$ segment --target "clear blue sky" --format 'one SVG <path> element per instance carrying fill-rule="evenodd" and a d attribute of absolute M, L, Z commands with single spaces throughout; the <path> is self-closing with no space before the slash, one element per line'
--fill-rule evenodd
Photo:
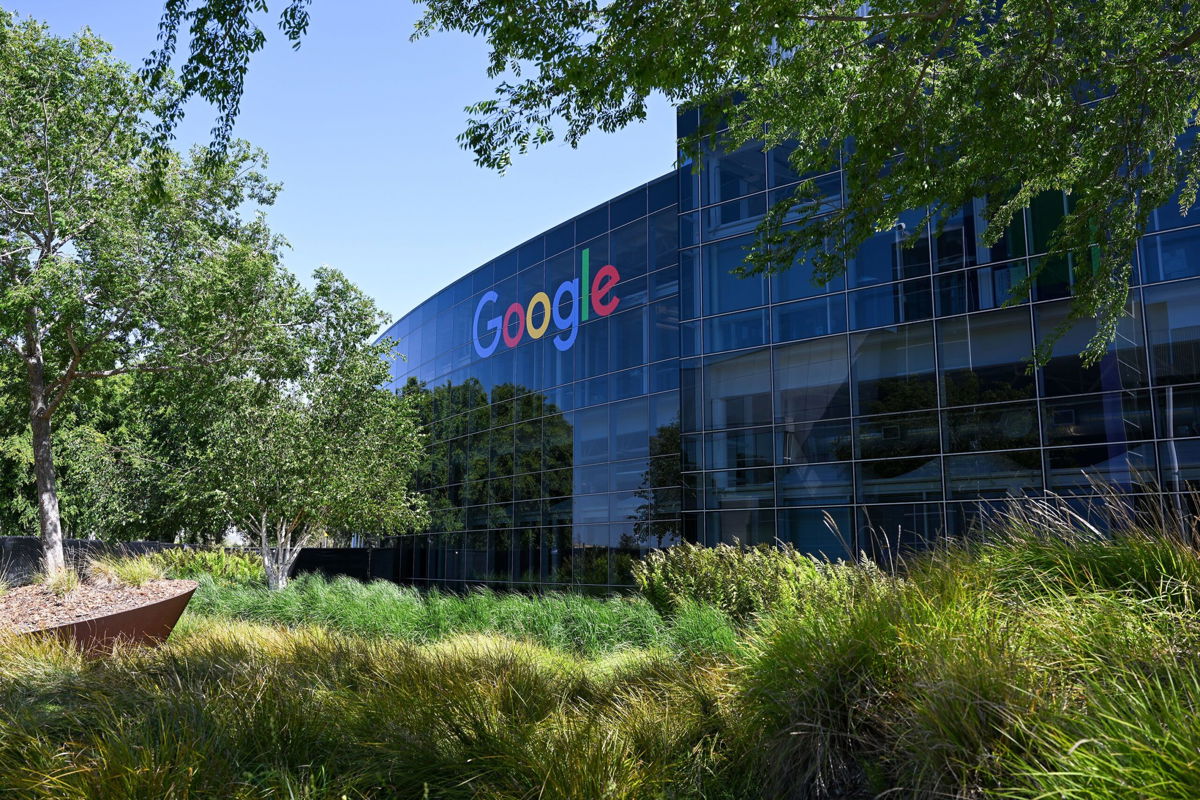
<path fill-rule="evenodd" d="M 404 0 L 314 0 L 310 31 L 299 51 L 292 51 L 270 20 L 268 47 L 252 62 L 236 134 L 265 149 L 270 155 L 270 175 L 285 188 L 269 215 L 273 228 L 293 244 L 286 258 L 289 269 L 306 279 L 313 268 L 325 263 L 339 268 L 397 318 L 452 280 L 537 233 L 670 169 L 674 156 L 674 112 L 661 98 L 645 122 L 614 134 L 592 134 L 576 151 L 557 143 L 517 160 L 504 177 L 476 166 L 454 139 L 465 128 L 465 105 L 491 96 L 483 41 L 457 35 L 441 35 L 414 43 L 407 40 L 421 7 Z M 113 44 L 117 55 L 136 66 L 153 47 L 163 0 L 0 0 L 3 8 L 47 21 L 55 33 L 68 34 L 86 26 Z M 180 137 L 180 145 L 206 140 L 214 116 L 210 108 L 194 105 Z"/>

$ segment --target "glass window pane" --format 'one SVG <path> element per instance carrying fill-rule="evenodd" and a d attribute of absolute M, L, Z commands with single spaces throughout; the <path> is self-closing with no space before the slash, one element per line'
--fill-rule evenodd
<path fill-rule="evenodd" d="M 643 219 L 610 232 L 610 261 L 618 270 L 623 281 L 645 274 L 647 270 L 647 222 Z"/>
<path fill-rule="evenodd" d="M 648 277 L 648 292 L 650 300 L 657 300 L 677 294 L 679 290 L 679 270 L 677 266 L 672 266 L 652 272 Z"/>
<path fill-rule="evenodd" d="M 1158 437 L 1163 438 L 1200 436 L 1200 386 L 1171 386 L 1153 391 L 1158 427 Z"/>
<path fill-rule="evenodd" d="M 680 292 L 679 299 L 681 319 L 691 319 L 701 316 L 701 284 L 699 248 L 680 251 Z"/>
<path fill-rule="evenodd" d="M 956 499 L 1016 497 L 1025 494 L 1039 495 L 1043 492 L 1041 454 L 1036 450 L 1015 451 L 948 456 L 944 459 L 948 499 Z"/>
<path fill-rule="evenodd" d="M 838 172 L 809 178 L 809 183 L 792 185 L 786 188 L 774 190 L 769 193 L 769 203 L 773 205 L 785 202 L 789 204 L 789 210 L 783 219 L 787 221 L 798 220 L 804 215 L 813 214 L 824 214 L 840 208 L 842 204 L 842 174 Z"/>
<path fill-rule="evenodd" d="M 845 277 L 839 274 L 823 285 L 814 284 L 814 276 L 811 251 L 798 254 L 792 266 L 785 270 L 773 274 L 770 278 L 772 303 L 817 296 L 845 289 Z"/>
<path fill-rule="evenodd" d="M 1165 286 L 1149 287 L 1143 290 L 1154 381 L 1158 385 L 1195 382 L 1200 380 L 1200 280 L 1189 280 Z"/>
<path fill-rule="evenodd" d="M 766 349 L 723 356 L 712 356 L 705 359 L 704 372 L 704 426 L 710 430 L 766 424 L 771 423 L 771 385 L 770 354 Z"/>
<path fill-rule="evenodd" d="M 766 157 L 760 144 L 752 142 L 732 152 L 710 151 L 704 154 L 700 173 L 702 205 L 710 205 L 766 190 Z"/>
<path fill-rule="evenodd" d="M 703 419 L 704 397 L 702 379 L 702 371 L 699 359 L 688 359 L 680 362 L 681 385 L 680 389 L 681 407 L 681 429 L 686 432 L 698 431 L 702 429 Z"/>
<path fill-rule="evenodd" d="M 774 348 L 775 422 L 788 423 L 845 417 L 850 415 L 850 394 L 848 385 L 846 339 L 842 336 L 836 336 Z"/>
<path fill-rule="evenodd" d="M 575 584 L 592 585 L 605 585 L 609 583 L 609 526 L 600 524 L 594 525 L 576 525 L 572 530 L 572 579 Z"/>
<path fill-rule="evenodd" d="M 945 530 L 941 503 L 905 503 L 893 505 L 863 506 L 858 507 L 858 525 L 856 541 L 856 552 L 863 552 L 870 558 L 887 566 L 895 566 L 898 558 L 911 551 L 922 549 L 942 534 Z"/>
<path fill-rule="evenodd" d="M 778 506 L 805 506 L 831 504 L 847 504 L 853 502 L 852 464 L 846 462 L 785 467 L 775 470 Z"/>
<path fill-rule="evenodd" d="M 702 320 L 692 320 L 681 323 L 678 335 L 680 346 L 680 355 L 686 357 L 700 355 L 702 351 L 701 335 L 702 331 Z"/>
<path fill-rule="evenodd" d="M 1002 264 L 961 271 L 936 277 L 936 308 L 938 316 L 944 316 L 999 308 L 1010 299 L 1014 297 L 1013 290 L 1027 275 L 1027 265 L 1025 261 L 1016 261 Z"/>
<path fill-rule="evenodd" d="M 928 275 L 930 271 L 930 247 L 928 226 L 923 224 L 924 210 L 905 212 L 893 229 L 876 234 L 863 243 L 848 265 L 847 272 L 850 287 L 853 288 Z"/>
<path fill-rule="evenodd" d="M 744 546 L 751 546 L 759 544 L 772 544 L 775 540 L 775 510 L 755 508 L 736 510 L 712 511 L 705 513 L 704 535 L 705 544 L 711 546 L 719 543 L 732 544 L 739 543 Z"/>
<path fill-rule="evenodd" d="M 1050 396 L 1093 393 L 1103 391 L 1143 387 L 1149 382 L 1146 372 L 1142 330 L 1138 304 L 1134 303 L 1130 309 L 1131 313 L 1118 323 L 1117 338 L 1097 365 L 1084 367 L 1079 355 L 1097 329 L 1093 319 L 1075 322 L 1055 344 L 1049 362 L 1042 369 L 1043 395 Z M 1035 318 L 1039 343 L 1045 342 L 1052 333 L 1066 321 L 1070 306 L 1069 302 L 1057 302 L 1035 306 Z"/>
<path fill-rule="evenodd" d="M 801 177 L 792 166 L 789 159 L 798 144 L 792 140 L 767 151 L 767 168 L 770 187 L 776 187 L 781 186 L 799 181 Z"/>
<path fill-rule="evenodd" d="M 770 466 L 773 462 L 772 430 L 769 426 L 731 431 L 718 431 L 708 434 L 705 469 L 723 469 Z"/>
<path fill-rule="evenodd" d="M 1033 254 L 1044 253 L 1048 251 L 1051 236 L 1060 223 L 1067 210 L 1065 195 L 1059 191 L 1046 191 L 1033 198 L 1029 208 L 1030 222 L 1030 237 Z"/>
<path fill-rule="evenodd" d="M 1041 403 L 1046 446 L 1090 444 L 1144 440 L 1153 437 L 1153 428 L 1149 397 L 1148 392 L 1117 392 L 1091 396 L 1046 400 Z"/>
<path fill-rule="evenodd" d="M 942 375 L 942 392 L 946 404 L 950 406 L 1007 401 L 1032 397 L 1034 393 L 1034 379 L 1028 367 L 1033 353 L 1029 312 L 1024 308 L 1014 308 L 976 315 L 939 320 L 937 324 L 939 362 Z"/>
<path fill-rule="evenodd" d="M 853 354 L 852 372 L 855 391 L 855 413 L 864 415 L 936 407 L 936 387 L 934 369 L 933 329 L 931 323 L 917 323 L 889 329 L 881 329 L 851 336 L 851 350 Z"/>
<path fill-rule="evenodd" d="M 1097 483 L 1115 491 L 1150 491 L 1158 484 L 1155 453 L 1152 445 L 1134 445 L 1112 444 L 1106 445 L 1060 448 L 1045 450 L 1047 489 L 1060 494 L 1093 494 Z"/>
<path fill-rule="evenodd" d="M 798 508 L 778 511 L 778 538 L 781 542 L 791 544 L 802 553 L 832 560 L 856 558 L 851 508 L 812 509 Z"/>
<path fill-rule="evenodd" d="M 768 322 L 767 309 L 757 309 L 749 311 L 704 319 L 703 328 L 705 354 L 765 345 L 768 337 Z"/>
<path fill-rule="evenodd" d="M 851 292 L 849 298 L 851 329 L 859 329 L 922 320 L 932 316 L 932 300 L 930 284 L 927 278 L 897 283 Z"/>
<path fill-rule="evenodd" d="M 840 294 L 831 297 L 819 298 L 776 306 L 772 310 L 772 333 L 774 342 L 784 342 L 827 335 L 846 331 L 846 316 L 844 299 Z"/>
<path fill-rule="evenodd" d="M 575 411 L 574 442 L 574 450 L 577 463 L 584 464 L 608 460 L 610 435 L 609 428 L 609 410 L 607 406 L 598 406 L 591 408 Z"/>
<path fill-rule="evenodd" d="M 932 221 L 935 235 L 932 240 L 934 269 L 938 271 L 949 271 L 974 264 L 974 247 L 968 247 L 968 243 L 973 245 L 975 238 L 975 219 L 972 205 L 955 208 L 943 221 L 937 216 Z M 936 233 L 940 224 L 941 232 Z"/>
<path fill-rule="evenodd" d="M 858 493 L 860 502 L 902 502 L 915 500 L 940 500 L 942 496 L 942 474 L 940 458 L 936 456 L 900 459 L 880 461 L 866 461 L 858 463 Z"/>
<path fill-rule="evenodd" d="M 1187 217 L 1181 215 L 1179 205 L 1179 190 L 1173 197 L 1165 204 L 1151 213 L 1148 225 L 1148 230 L 1162 230 L 1196 223 L 1195 205 Z M 1175 151 L 1173 155 L 1177 159 L 1182 159 L 1195 142 L 1199 128 L 1193 127 L 1186 131 L 1177 139 Z"/>
<path fill-rule="evenodd" d="M 616 227 L 646 215 L 647 211 L 647 202 L 646 187 L 642 186 L 610 202 L 610 225 Z"/>
<path fill-rule="evenodd" d="M 983 264 L 1027 256 L 1025 214 L 1024 210 L 1015 214 L 1011 223 L 998 240 L 989 246 L 984 244 L 988 227 L 985 221 L 988 202 L 987 197 L 973 200 L 972 208 L 973 216 L 977 222 L 976 229 L 974 263 Z M 1002 202 L 1004 198 L 996 198 L 997 202 Z"/>
<path fill-rule="evenodd" d="M 1200 439 L 1163 442 L 1159 444 L 1164 488 L 1169 490 L 1183 492 L 1186 496 L 1180 500 L 1188 503 L 1193 509 L 1200 492 Z"/>
<path fill-rule="evenodd" d="M 551 527 L 543 529 L 541 539 L 541 572 L 543 580 L 553 583 L 571 583 L 572 540 L 570 528 Z"/>
<path fill-rule="evenodd" d="M 648 237 L 650 268 L 656 269 L 668 266 L 676 263 L 678 258 L 679 238 L 679 216 L 674 208 L 669 208 L 653 214 L 648 217 L 649 230 Z"/>
<path fill-rule="evenodd" d="M 612 316 L 608 319 L 609 351 L 609 367 L 613 370 L 624 370 L 647 362 L 647 347 L 649 343 L 646 331 L 646 309 L 635 308 Z"/>
<path fill-rule="evenodd" d="M 594 319 L 581 327 L 578 335 L 580 340 L 576 344 L 576 349 L 582 349 L 582 361 L 583 373 L 578 377 L 592 377 L 602 375 L 610 371 L 608 330 L 610 322 L 609 318 Z"/>
<path fill-rule="evenodd" d="M 856 457 L 866 459 L 892 458 L 935 453 L 940 450 L 939 418 L 936 411 L 921 412 L 855 419 L 855 435 Z"/>
<path fill-rule="evenodd" d="M 649 319 L 650 331 L 647 356 L 650 362 L 679 357 L 679 305 L 676 297 L 652 304 L 649 308 Z"/>
<path fill-rule="evenodd" d="M 853 454 L 850 422 L 845 419 L 812 423 L 790 423 L 776 427 L 776 463 L 780 465 L 802 464 L 831 461 L 850 460 Z"/>
<path fill-rule="evenodd" d="M 1143 280 L 1147 283 L 1200 276 L 1200 227 L 1196 227 L 1143 238 L 1139 246 L 1143 269 Z"/>
<path fill-rule="evenodd" d="M 702 240 L 707 242 L 754 231 L 766 212 L 766 195 L 756 194 L 710 207 L 701 212 Z"/>
<path fill-rule="evenodd" d="M 647 398 L 640 397 L 610 405 L 611 427 L 611 456 L 613 460 L 644 457 L 649 455 L 650 432 L 648 428 L 648 419 Z"/>
<path fill-rule="evenodd" d="M 704 314 L 714 314 L 744 309 L 764 305 L 766 301 L 766 279 L 762 277 L 752 277 L 742 278 L 730 273 L 732 269 L 741 266 L 747 254 L 747 249 L 754 241 L 754 236 L 743 236 L 703 248 L 705 306 Z"/>
<path fill-rule="evenodd" d="M 1034 402 L 964 407 L 944 412 L 947 450 L 953 452 L 996 450 L 1039 446 L 1038 409 Z"/>
<path fill-rule="evenodd" d="M 772 469 L 767 468 L 761 469 L 744 469 L 713 471 L 705 473 L 706 487 L 706 507 L 711 509 L 773 507 L 775 494 Z"/>
<path fill-rule="evenodd" d="M 677 220 L 678 248 L 684 248 L 700 244 L 700 212 L 693 212 L 688 214 L 678 215 Z"/>

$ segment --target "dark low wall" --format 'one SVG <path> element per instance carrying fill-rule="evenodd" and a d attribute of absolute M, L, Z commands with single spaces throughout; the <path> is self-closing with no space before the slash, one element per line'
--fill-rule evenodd
<path fill-rule="evenodd" d="M 345 576 L 364 581 L 379 579 L 396 581 L 398 575 L 395 548 L 302 548 L 293 566 L 292 574 L 315 573 L 328 577 Z"/>
<path fill-rule="evenodd" d="M 11 585 L 21 585 L 29 582 L 35 573 L 40 570 L 42 554 L 41 543 L 38 538 L 25 536 L 1 536 L 0 541 L 0 578 Z M 110 544 L 94 540 L 66 539 L 64 543 L 65 556 L 69 565 L 80 567 L 90 558 L 105 555 L 136 555 L 184 546 L 165 542 L 143 541 Z"/>

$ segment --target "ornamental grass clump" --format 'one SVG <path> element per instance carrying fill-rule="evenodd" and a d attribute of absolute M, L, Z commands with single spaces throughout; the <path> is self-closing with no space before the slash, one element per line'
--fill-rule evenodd
<path fill-rule="evenodd" d="M 82 580 L 78 571 L 72 567 L 67 567 L 49 574 L 41 573 L 34 576 L 34 582 L 41 585 L 60 598 L 68 596 L 82 585 Z"/>
<path fill-rule="evenodd" d="M 829 592 L 840 597 L 864 579 L 873 580 L 879 571 L 875 564 L 864 559 L 861 564 L 827 561 L 800 553 L 791 544 L 744 546 L 720 544 L 711 547 L 686 543 L 654 551 L 634 565 L 633 572 L 637 587 L 658 612 L 668 617 L 689 604 L 712 605 L 742 624 L 768 611 L 798 610 L 812 603 L 817 596 L 830 600 Z"/>
<path fill-rule="evenodd" d="M 120 587 L 122 586 L 139 587 L 151 581 L 160 580 L 166 577 L 164 570 L 148 556 L 126 557 L 100 556 L 90 560 L 87 565 L 87 575 L 89 582 L 95 585 Z"/>

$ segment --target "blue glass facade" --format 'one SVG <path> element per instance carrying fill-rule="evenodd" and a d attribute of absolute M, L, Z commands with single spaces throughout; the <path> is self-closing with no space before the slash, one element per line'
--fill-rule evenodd
<path fill-rule="evenodd" d="M 966 529 L 981 511 L 1012 495 L 1085 495 L 1101 480 L 1142 505 L 1162 504 L 1200 478 L 1200 227 L 1169 205 L 1156 212 L 1139 248 L 1129 310 L 1113 346 L 1097 366 L 1083 368 L 1077 355 L 1094 328 L 1078 323 L 1058 342 L 1046 367 L 1029 370 L 1029 354 L 1066 318 L 1074 270 L 1068 261 L 1047 264 L 1026 302 L 1002 308 L 1015 285 L 1039 264 L 1067 201 L 1060 195 L 1045 195 L 992 246 L 982 244 L 982 202 L 960 209 L 940 232 L 921 225 L 919 211 L 865 243 L 846 266 L 845 276 L 817 287 L 805 259 L 778 276 L 744 279 L 732 276 L 764 211 L 797 184 L 784 149 L 710 153 L 698 174 L 686 166 L 546 232 L 469 274 L 406 316 L 389 331 L 409 360 L 398 365 L 396 384 L 421 395 L 432 442 L 431 470 L 423 478 L 435 509 L 431 531 L 400 540 L 402 580 L 609 587 L 629 584 L 631 562 L 647 549 L 677 542 L 785 542 L 831 556 L 905 546 Z M 836 209 L 843 201 L 842 176 L 836 171 L 816 178 L 823 209 Z M 620 280 L 608 289 L 588 278 L 610 263 Z M 616 299 L 609 314 L 582 313 Z M 573 280 L 576 292 L 554 293 Z"/>

